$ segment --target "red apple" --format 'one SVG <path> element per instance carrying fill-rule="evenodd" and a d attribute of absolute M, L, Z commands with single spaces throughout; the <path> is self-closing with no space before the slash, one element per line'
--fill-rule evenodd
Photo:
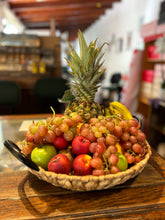
<path fill-rule="evenodd" d="M 89 146 L 91 143 L 88 139 L 82 136 L 77 136 L 73 139 L 72 144 L 72 150 L 75 155 L 84 154 L 88 154 L 89 152 Z"/>
<path fill-rule="evenodd" d="M 85 175 L 91 175 L 92 173 L 93 167 L 92 169 L 91 162 L 92 157 L 90 155 L 86 154 L 81 154 L 77 156 L 73 161 L 73 170 L 77 176 L 78 175 L 82 176 Z"/>
<path fill-rule="evenodd" d="M 71 163 L 67 156 L 63 154 L 58 154 L 55 156 L 49 161 L 48 166 L 48 171 L 62 174 L 69 174 L 71 170 Z"/>
<path fill-rule="evenodd" d="M 62 135 L 58 136 L 56 136 L 54 141 L 53 144 L 56 148 L 60 150 L 63 149 L 67 148 L 69 146 L 69 142 L 65 140 L 64 136 Z"/>

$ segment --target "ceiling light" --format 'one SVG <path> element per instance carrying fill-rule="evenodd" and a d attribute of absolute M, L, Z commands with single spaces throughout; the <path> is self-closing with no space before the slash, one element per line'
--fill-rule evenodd
<path fill-rule="evenodd" d="M 101 2 L 97 2 L 96 5 L 97 8 L 101 8 L 102 6 Z"/>

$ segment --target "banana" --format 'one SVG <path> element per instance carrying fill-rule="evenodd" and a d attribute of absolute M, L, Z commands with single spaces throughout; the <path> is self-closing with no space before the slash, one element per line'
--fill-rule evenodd
<path fill-rule="evenodd" d="M 111 115 L 110 112 L 109 107 L 105 107 L 104 109 L 104 113 L 106 116 L 110 116 Z"/>
<path fill-rule="evenodd" d="M 120 113 L 125 117 L 123 118 L 127 120 L 130 119 L 134 118 L 132 116 L 132 115 L 129 111 L 122 103 L 115 101 L 113 102 L 111 102 L 109 106 L 110 112 L 112 114 L 116 114 Z"/>
<path fill-rule="evenodd" d="M 108 105 L 104 106 L 104 112 L 105 116 L 115 115 L 119 113 L 121 113 L 126 120 L 131 119 L 133 118 L 131 114 L 127 108 L 121 103 L 116 101 L 112 102 L 111 101 Z"/>

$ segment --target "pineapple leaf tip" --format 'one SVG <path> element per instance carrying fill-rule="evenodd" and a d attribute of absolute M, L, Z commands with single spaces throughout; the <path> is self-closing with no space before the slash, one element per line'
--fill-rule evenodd
<path fill-rule="evenodd" d="M 73 102 L 75 99 L 75 97 L 72 93 L 70 89 L 69 89 L 67 90 L 66 90 L 61 100 L 59 101 L 65 103 Z"/>

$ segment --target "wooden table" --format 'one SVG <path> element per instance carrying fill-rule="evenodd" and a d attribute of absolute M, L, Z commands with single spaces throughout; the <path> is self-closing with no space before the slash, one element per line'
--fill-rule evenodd
<path fill-rule="evenodd" d="M 19 128 L 23 119 L 34 119 L 47 117 L 44 115 L 40 115 L 38 116 L 29 116 L 1 117 L 0 123 L 1 127 L 0 154 L 0 216 L 4 219 L 61 219 L 109 219 L 165 219 L 165 162 L 154 150 L 148 164 L 147 164 L 142 173 L 141 173 L 135 178 L 130 180 L 123 184 L 110 189 L 98 191 L 84 192 L 73 192 L 61 188 L 55 187 L 50 184 L 40 180 L 27 171 L 27 168 L 14 158 L 6 149 L 2 149 L 3 145 L 2 143 L 4 139 L 8 138 L 12 140 L 17 141 L 23 138 L 24 133 L 19 131 Z"/>

